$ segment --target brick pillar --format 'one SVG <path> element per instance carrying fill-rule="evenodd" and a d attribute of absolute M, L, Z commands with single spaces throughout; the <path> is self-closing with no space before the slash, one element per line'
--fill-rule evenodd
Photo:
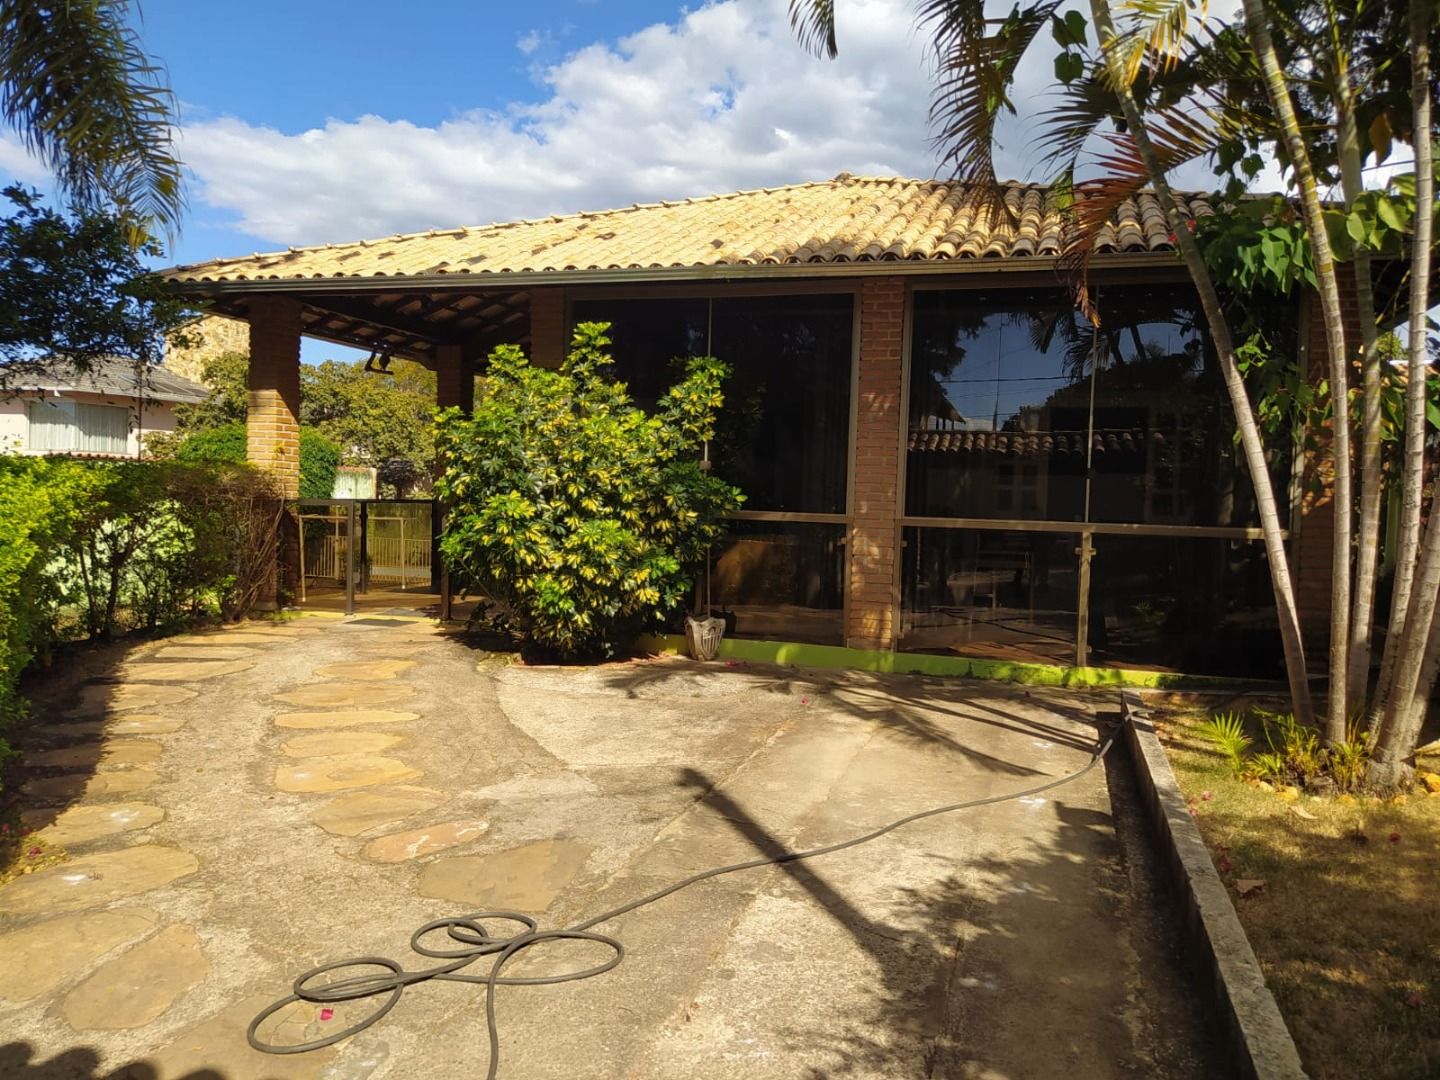
<path fill-rule="evenodd" d="M 282 296 L 266 295 L 250 299 L 250 362 L 248 371 L 247 460 L 272 474 L 286 499 L 298 498 L 300 485 L 299 429 L 300 385 L 299 357 L 302 307 L 299 301 Z M 276 592 L 262 600 L 261 607 L 279 605 L 295 588 L 298 582 L 299 552 L 298 521 L 288 512 L 283 520 L 276 580 Z"/>
<path fill-rule="evenodd" d="M 902 347 L 905 311 L 905 288 L 902 278 L 866 280 L 860 294 L 859 387 L 851 533 L 849 537 L 846 609 L 846 644 L 858 648 L 887 649 L 894 647 L 898 625 L 899 484 L 898 473 L 904 418 L 901 414 L 902 390 Z"/>
<path fill-rule="evenodd" d="M 531 339 L 530 360 L 537 366 L 558 369 L 568 350 L 569 343 L 565 321 L 565 296 L 563 288 L 537 288 L 530 292 L 530 335 Z"/>
<path fill-rule="evenodd" d="M 441 408 L 458 407 L 465 413 L 472 412 L 474 400 L 474 364 L 460 345 L 441 345 L 436 348 L 437 406 Z"/>
<path fill-rule="evenodd" d="M 1329 423 L 1313 434 L 1318 448 L 1308 453 L 1302 465 L 1302 488 L 1297 521 L 1292 523 L 1291 557 L 1297 607 L 1309 666 L 1316 670 L 1324 670 L 1327 660 L 1334 557 L 1333 463 L 1330 456 Z M 1315 382 L 1329 378 L 1328 351 L 1322 308 L 1318 296 L 1312 292 L 1306 300 L 1307 325 L 1300 329 L 1306 343 L 1306 359 L 1309 378 Z M 1347 349 L 1352 355 L 1358 355 L 1360 339 L 1357 301 L 1351 267 L 1340 267 L 1338 275 Z M 1352 433 L 1352 487 L 1358 501 L 1360 480 L 1358 433 Z"/>

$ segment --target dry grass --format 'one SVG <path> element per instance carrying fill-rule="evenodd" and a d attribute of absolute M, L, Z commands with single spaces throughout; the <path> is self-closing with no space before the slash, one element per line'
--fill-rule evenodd
<path fill-rule="evenodd" d="M 1440 799 L 1421 792 L 1391 803 L 1363 798 L 1352 802 L 1302 796 L 1291 803 L 1277 793 L 1236 779 L 1220 755 L 1193 731 L 1204 713 L 1173 708 L 1161 716 L 1161 732 L 1180 783 L 1223 878 L 1230 884 L 1240 917 L 1313 1080 L 1433 1080 L 1440 1075 Z M 1264 889 L 1242 899 L 1233 887 L 1238 879 L 1264 879 Z"/>

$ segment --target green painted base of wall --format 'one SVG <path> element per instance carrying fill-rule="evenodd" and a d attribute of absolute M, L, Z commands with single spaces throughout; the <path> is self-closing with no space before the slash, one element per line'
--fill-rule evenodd
<path fill-rule="evenodd" d="M 1031 685 L 1065 687 L 1126 687 L 1179 690 L 1232 690 L 1247 686 L 1271 686 L 1251 680 L 1117 668 L 1078 667 L 969 658 L 955 656 L 859 649 L 788 642 L 728 638 L 722 641 L 718 655 L 720 659 L 821 668 L 835 668 L 899 674 L 914 674 L 999 680 Z M 686 654 L 687 646 L 683 635 L 646 635 L 637 640 L 637 648 L 663 655 Z"/>

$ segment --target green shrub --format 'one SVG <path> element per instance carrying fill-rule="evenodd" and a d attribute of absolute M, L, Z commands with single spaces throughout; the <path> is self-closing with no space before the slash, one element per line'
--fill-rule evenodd
<path fill-rule="evenodd" d="M 712 357 L 686 360 L 682 380 L 663 396 L 652 415 L 632 404 L 624 385 L 610 379 L 605 323 L 577 326 L 571 352 L 558 371 L 532 367 L 516 346 L 502 346 L 491 355 L 485 395 L 470 418 L 449 409 L 438 418 L 437 447 L 445 467 L 436 492 L 450 505 L 440 546 L 447 561 L 493 603 L 485 615 L 531 644 L 567 659 L 610 654 L 642 630 L 655 627 L 684 604 L 709 546 L 721 536 L 724 516 L 741 503 L 739 490 L 701 469 L 701 445 L 712 436 L 726 368 Z"/>
<path fill-rule="evenodd" d="M 341 452 L 338 446 L 312 427 L 302 426 L 300 434 L 300 498 L 330 498 L 334 489 L 334 482 Z M 244 463 L 247 458 L 247 433 L 245 424 L 237 422 L 198 431 L 184 438 L 175 449 L 175 460 L 191 463 Z"/>
<path fill-rule="evenodd" d="M 73 636 L 108 637 L 121 630 L 162 627 L 214 612 L 233 619 L 245 614 L 270 579 L 282 505 L 270 480 L 247 465 L 195 465 L 176 462 L 90 461 L 0 456 L 0 730 L 24 712 L 17 685 L 26 667 L 55 641 Z M 0 760 L 9 752 L 0 738 Z"/>

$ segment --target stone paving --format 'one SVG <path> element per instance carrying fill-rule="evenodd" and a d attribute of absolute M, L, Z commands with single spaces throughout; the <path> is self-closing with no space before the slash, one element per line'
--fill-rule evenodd
<path fill-rule="evenodd" d="M 705 867 L 793 844 L 826 843 L 924 805 L 1019 788 L 1082 766 L 1094 739 L 1090 700 L 1009 689 L 665 661 L 575 669 L 528 669 L 472 652 L 427 622 L 305 619 L 186 635 L 143 648 L 32 727 L 25 821 L 72 857 L 0 888 L 0 1077 L 33 1080 L 233 1080 L 484 1075 L 484 1021 L 477 990 L 446 983 L 416 988 L 381 1025 L 322 1052 L 277 1058 L 247 1047 L 245 1027 L 302 969 L 338 956 L 380 953 L 416 966 L 405 945 L 414 926 L 443 915 L 496 906 L 530 912 L 548 926 L 571 922 Z M 633 950 L 623 966 L 598 981 L 500 992 L 505 1077 L 954 1076 L 996 1078 L 1202 1075 L 1189 1001 L 1162 952 L 1134 930 L 1101 769 L 1069 790 L 910 828 L 889 842 L 805 866 L 716 880 L 604 925 Z M 317 1037 L 365 1011 L 294 1004 L 269 1020 L 261 1035 L 277 1043 Z M 567 948 L 516 962 L 514 975 L 589 964 L 598 957 Z"/>

